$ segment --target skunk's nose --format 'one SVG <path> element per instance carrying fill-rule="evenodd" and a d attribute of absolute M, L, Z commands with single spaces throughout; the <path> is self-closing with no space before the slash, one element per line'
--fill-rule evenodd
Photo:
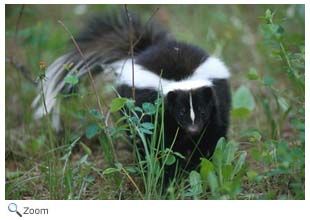
<path fill-rule="evenodd" d="M 192 126 L 189 126 L 187 130 L 189 134 L 190 133 L 192 135 L 198 135 L 199 134 L 201 130 L 199 126 L 195 125 L 190 125 Z"/>

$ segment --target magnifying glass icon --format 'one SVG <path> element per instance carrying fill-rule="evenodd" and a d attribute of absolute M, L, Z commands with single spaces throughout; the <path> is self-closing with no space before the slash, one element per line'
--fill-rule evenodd
<path fill-rule="evenodd" d="M 14 212 L 21 217 L 22 217 L 21 213 L 19 211 L 18 213 L 17 206 L 15 203 L 11 203 L 8 205 L 8 209 L 10 212 Z"/>

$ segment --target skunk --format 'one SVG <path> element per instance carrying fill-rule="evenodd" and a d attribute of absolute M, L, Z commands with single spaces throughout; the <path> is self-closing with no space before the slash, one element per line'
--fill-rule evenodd
<path fill-rule="evenodd" d="M 134 82 L 136 94 L 136 105 L 140 106 L 145 102 L 154 102 L 158 96 L 159 91 L 163 95 L 165 102 L 164 116 L 165 130 L 165 142 L 167 146 L 172 142 L 179 127 L 179 132 L 172 149 L 190 159 L 186 169 L 195 169 L 200 163 L 200 157 L 210 158 L 214 152 L 216 144 L 220 137 L 225 137 L 229 126 L 229 113 L 231 102 L 229 82 L 230 73 L 228 69 L 220 59 L 209 55 L 202 49 L 193 45 L 177 41 L 162 27 L 154 21 L 143 24 L 138 16 L 131 14 L 131 24 L 125 13 L 113 13 L 108 15 L 94 18 L 79 35 L 75 38 L 85 57 L 90 68 L 102 74 L 112 71 L 115 75 L 115 83 L 119 94 L 124 97 L 132 98 L 132 60 L 130 56 L 130 37 L 134 46 Z M 58 118 L 59 112 L 59 101 L 55 98 L 58 93 L 70 91 L 70 86 L 63 81 L 65 77 L 76 72 L 78 77 L 82 77 L 87 74 L 87 67 L 77 50 L 73 49 L 56 60 L 47 68 L 45 81 L 43 87 L 47 111 L 53 113 L 53 122 L 56 129 L 60 127 Z M 46 113 L 41 101 L 41 95 L 37 95 L 32 105 L 36 110 L 33 117 L 40 118 Z M 62 64 L 75 63 L 69 71 L 64 69 Z"/>

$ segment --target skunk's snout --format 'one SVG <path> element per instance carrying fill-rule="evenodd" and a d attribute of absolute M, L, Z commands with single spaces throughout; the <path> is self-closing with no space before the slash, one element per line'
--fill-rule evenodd
<path fill-rule="evenodd" d="M 190 125 L 187 129 L 187 131 L 189 134 L 194 136 L 200 134 L 201 130 L 201 127 L 197 125 Z"/>

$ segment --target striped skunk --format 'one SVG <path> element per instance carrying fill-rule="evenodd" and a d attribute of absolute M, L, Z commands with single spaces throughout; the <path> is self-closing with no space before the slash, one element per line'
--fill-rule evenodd
<path fill-rule="evenodd" d="M 143 24 L 137 16 L 131 15 L 132 19 L 130 24 L 125 13 L 118 14 L 114 13 L 108 15 L 94 18 L 79 35 L 75 38 L 85 57 L 90 68 L 104 74 L 112 70 L 115 75 L 115 83 L 119 94 L 124 97 L 132 98 L 132 61 L 130 57 L 130 33 L 134 44 L 134 80 L 136 95 L 136 105 L 140 106 L 145 102 L 154 102 L 158 96 L 158 92 L 163 94 L 165 102 L 165 142 L 168 146 L 172 141 L 178 128 L 179 132 L 174 145 L 173 150 L 180 153 L 187 158 L 191 157 L 187 169 L 195 169 L 200 163 L 200 157 L 210 158 L 214 152 L 216 144 L 220 137 L 225 137 L 228 129 L 230 104 L 231 100 L 229 82 L 230 73 L 228 69 L 220 59 L 210 56 L 202 49 L 193 45 L 177 41 L 162 27 L 153 21 Z M 87 67 L 77 50 L 73 49 L 59 58 L 47 68 L 45 81 L 43 87 L 47 111 L 53 113 L 53 123 L 57 130 L 60 126 L 58 118 L 59 110 L 58 102 L 55 97 L 58 93 L 70 91 L 70 86 L 63 81 L 65 77 L 76 72 L 78 77 L 82 77 L 87 74 Z M 45 113 L 39 94 L 31 104 L 36 110 L 34 116 L 40 119 Z M 64 69 L 62 64 L 75 63 L 69 71 Z M 200 139 L 198 146 L 194 145 Z M 158 91 L 160 83 L 162 89 Z"/>

